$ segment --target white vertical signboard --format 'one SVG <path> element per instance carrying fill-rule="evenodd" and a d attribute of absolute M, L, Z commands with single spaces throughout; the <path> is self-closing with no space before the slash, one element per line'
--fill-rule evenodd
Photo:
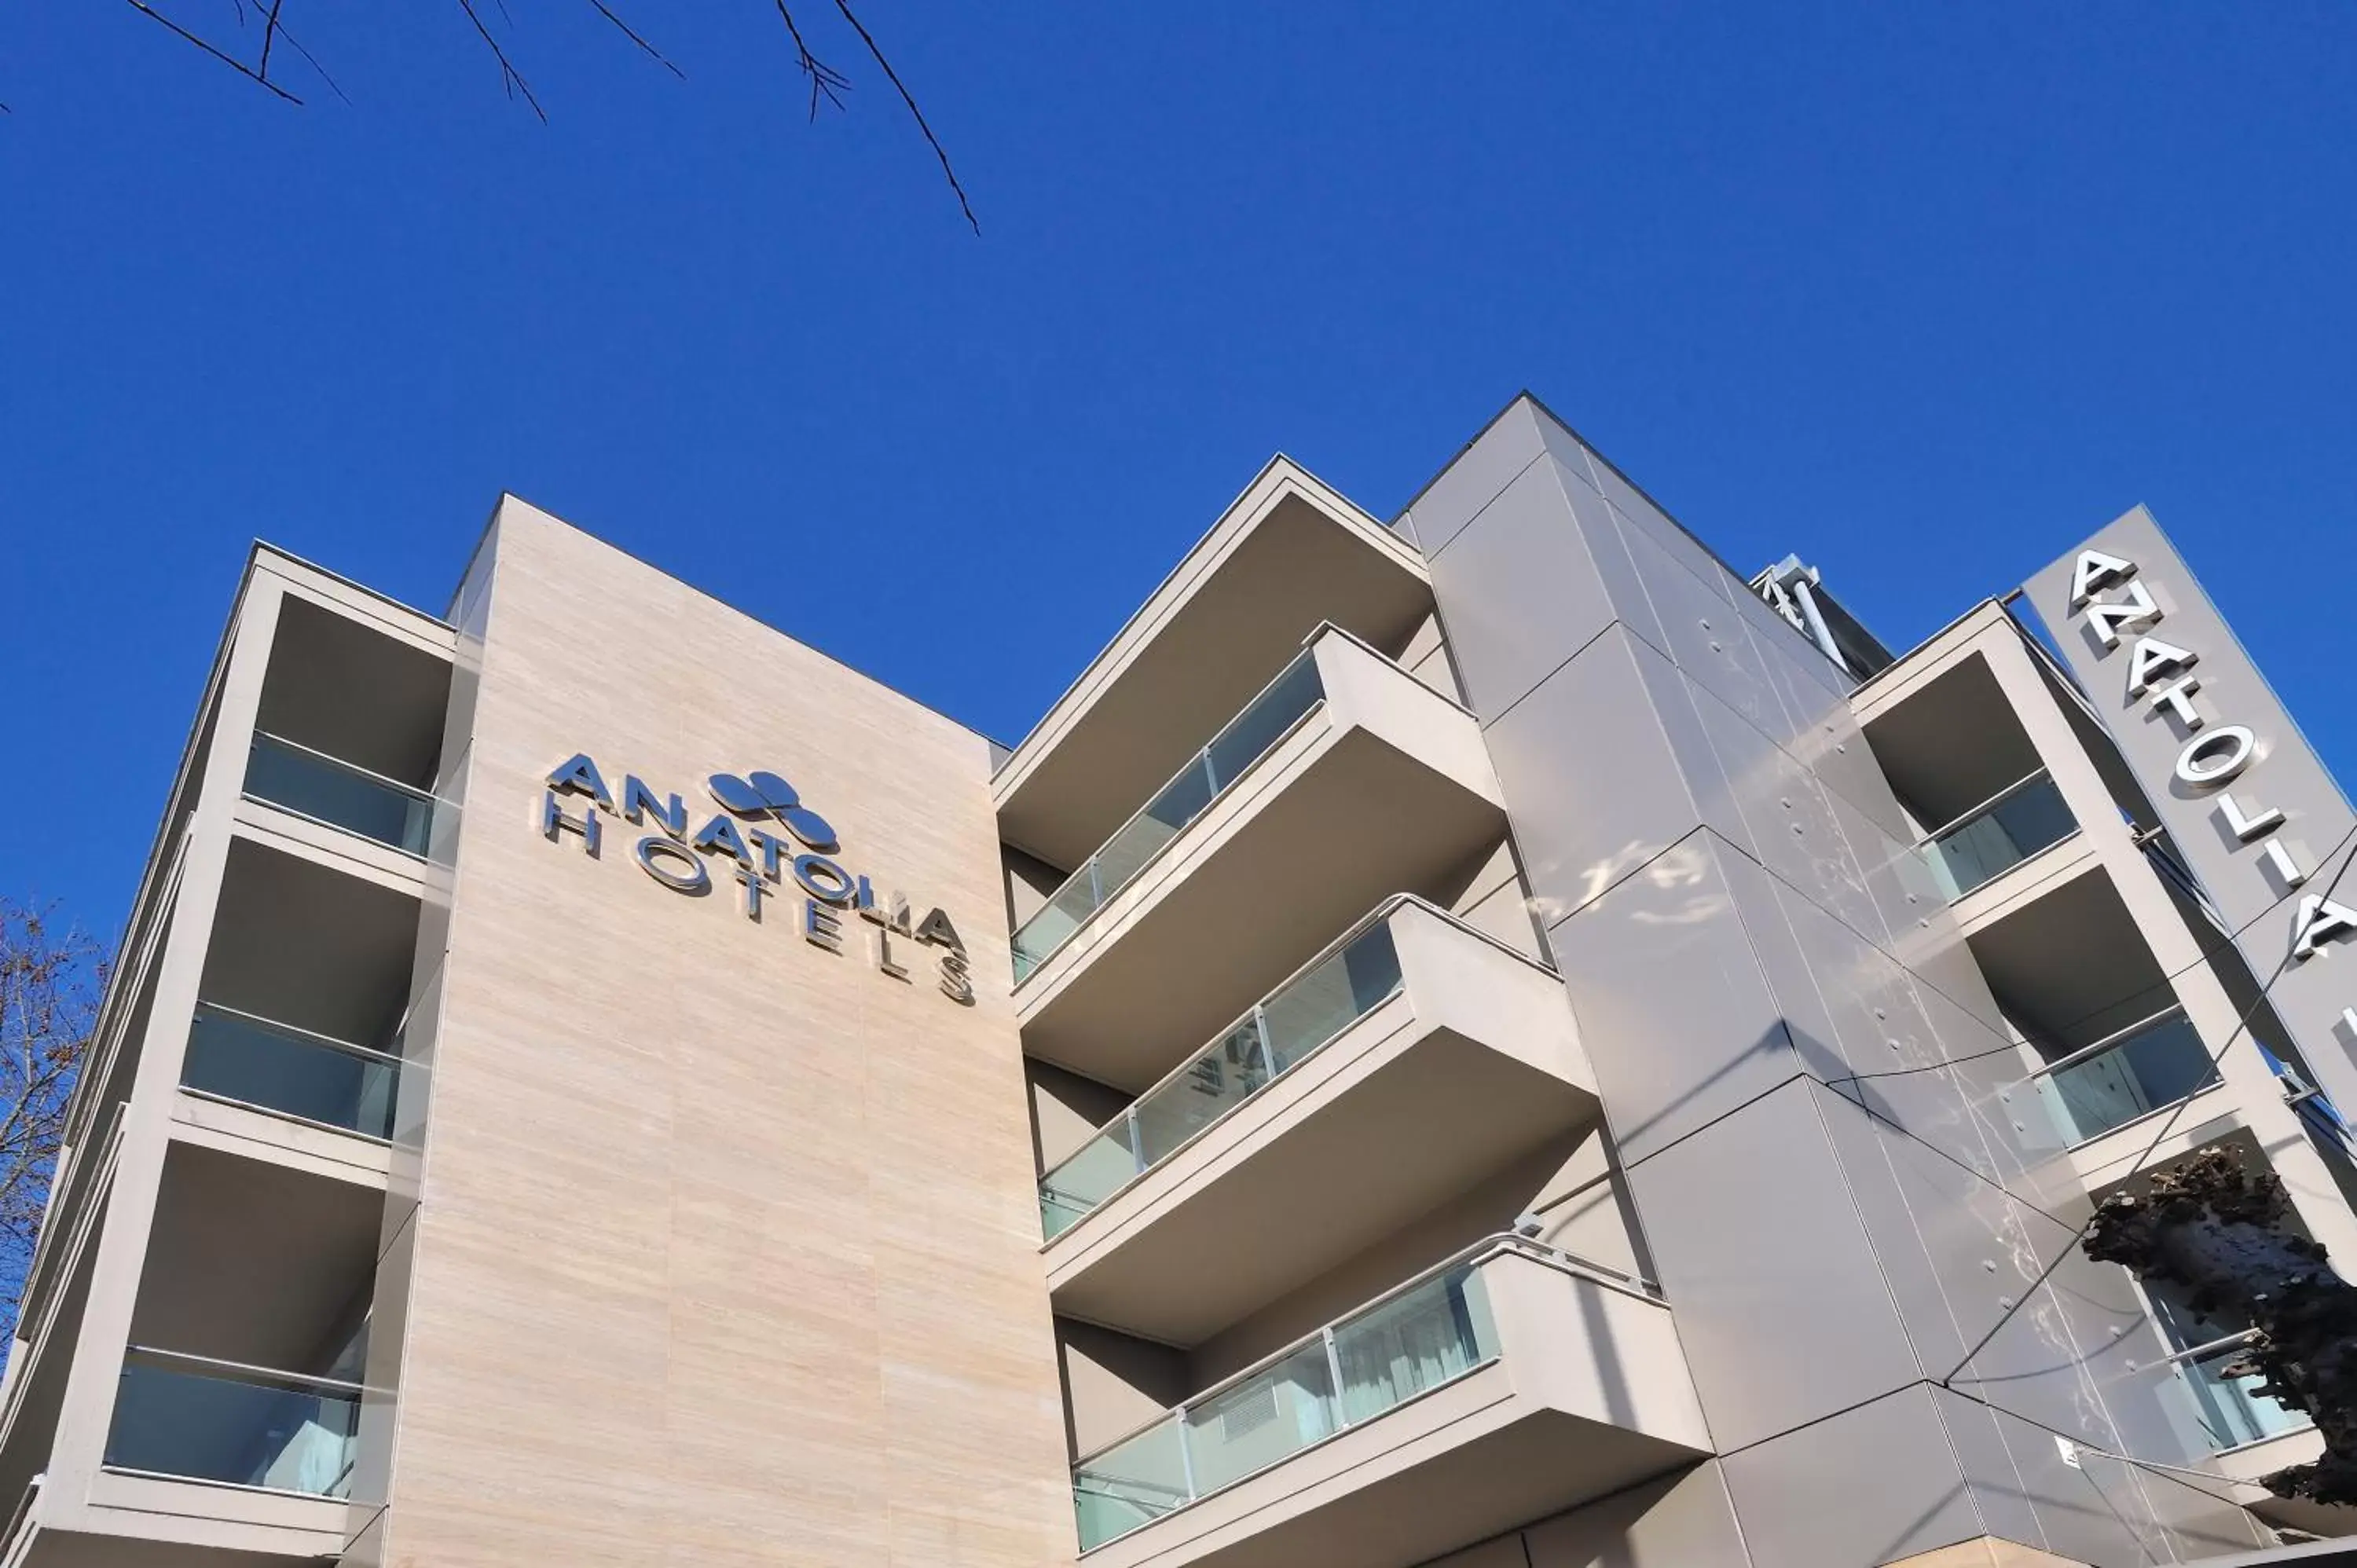
<path fill-rule="evenodd" d="M 2292 1039 L 2339 1110 L 2357 1117 L 2357 871 L 2339 879 L 2357 815 L 2148 511 L 2138 506 L 2033 576 L 2023 589 L 2114 736 L 2166 827 L 2262 984 Z"/>

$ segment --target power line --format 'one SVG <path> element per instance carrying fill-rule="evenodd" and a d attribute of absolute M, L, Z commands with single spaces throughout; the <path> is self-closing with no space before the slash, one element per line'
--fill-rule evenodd
<path fill-rule="evenodd" d="M 2035 1032 L 2013 1026 L 2022 1036 L 2022 1041 L 2007 1041 L 1996 1047 L 1921 1066 L 1846 1075 L 1828 1082 L 1828 1088 L 1841 1083 L 1869 1081 L 1931 1071 L 2018 1051 L 2019 1044 L 2051 1046 L 2066 1053 L 2072 1048 L 2062 1037 L 2063 1033 L 2160 988 L 2175 989 L 2172 983 L 2199 969 L 2209 967 L 2217 957 L 2235 948 L 2240 938 L 2302 895 L 2295 888 L 2268 904 L 2243 924 L 2223 933 L 2214 945 L 2205 947 L 2188 963 L 2161 974 L 2157 981 L 2059 1024 Z"/>
<path fill-rule="evenodd" d="M 2072 1236 L 1945 1376 L 1937 1380 L 1945 1389 L 2010 1321 L 2011 1316 L 2030 1300 L 2081 1242 L 2096 1219 L 2099 1209 L 2074 1230 Z M 2209 1058 L 2209 1069 L 2214 1072 L 2227 1049 L 2240 1037 L 2291 961 L 2292 952 L 2287 950 L 2248 1007 L 2243 1011 L 2234 1029 Z M 2139 1171 L 2169 1134 L 2179 1118 L 2191 1102 L 2190 1095 L 2172 1108 L 2149 1144 L 2127 1168 Z M 2357 826 L 2352 826 L 2326 858 L 2340 858 L 2357 837 Z M 2351 863 L 2344 858 L 2322 893 L 2330 900 Z"/>

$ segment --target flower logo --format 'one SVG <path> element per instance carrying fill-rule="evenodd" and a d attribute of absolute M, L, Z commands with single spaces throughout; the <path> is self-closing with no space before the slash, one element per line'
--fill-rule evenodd
<path fill-rule="evenodd" d="M 802 805 L 796 789 L 776 773 L 758 769 L 743 777 L 726 773 L 715 774 L 706 781 L 712 797 L 733 814 L 748 819 L 774 818 L 812 851 L 829 854 L 839 848 L 835 832 L 823 817 Z"/>

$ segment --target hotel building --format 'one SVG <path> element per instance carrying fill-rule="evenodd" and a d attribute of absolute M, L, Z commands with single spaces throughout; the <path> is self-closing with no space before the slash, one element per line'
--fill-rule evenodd
<path fill-rule="evenodd" d="M 2352 973 L 2326 871 L 2345 806 L 2141 511 L 2058 563 L 2050 646 L 1995 598 L 1895 659 L 1801 564 L 1732 570 L 1544 407 L 1518 398 L 1387 525 L 1284 458 L 1266 467 L 1012 751 L 513 498 L 502 500 L 441 617 L 255 546 L 128 921 L 0 1392 L 0 1568 L 658 1568 L 759 1563 L 931 1568 L 1940 1568 L 2200 1562 L 2337 1526 L 2249 1484 L 2318 1450 L 2306 1423 L 2222 1371 L 2244 1324 L 2206 1322 L 2074 1247 L 2094 1198 L 2194 1148 L 2230 1144 L 2281 1176 L 2309 1233 L 2357 1258 L 2342 1100 L 2357 1065 L 2319 998 Z"/>

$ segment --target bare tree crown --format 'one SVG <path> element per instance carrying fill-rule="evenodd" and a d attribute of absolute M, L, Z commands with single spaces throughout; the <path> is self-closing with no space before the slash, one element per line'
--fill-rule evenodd
<path fill-rule="evenodd" d="M 77 927 L 58 922 L 53 910 L 0 897 L 0 1311 L 12 1325 L 18 1310 L 63 1137 L 72 1089 L 88 1047 L 105 985 L 108 965 L 98 944 Z"/>

